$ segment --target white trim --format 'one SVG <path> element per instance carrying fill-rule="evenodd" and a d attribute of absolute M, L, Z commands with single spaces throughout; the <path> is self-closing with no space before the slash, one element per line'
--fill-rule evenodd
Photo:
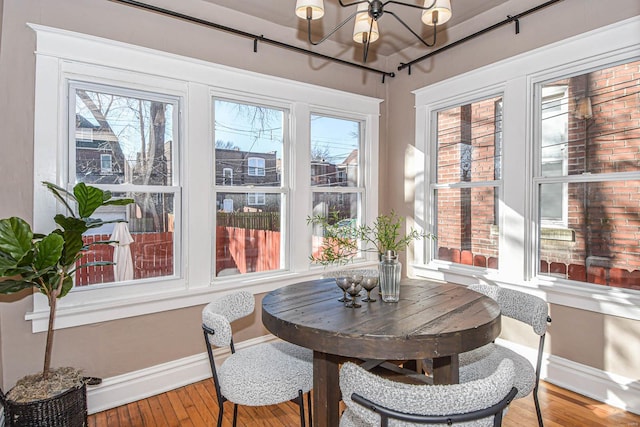
<path fill-rule="evenodd" d="M 152 396 L 209 378 L 211 374 L 207 353 L 199 354 L 121 375 L 104 379 L 100 385 L 88 388 L 88 411 L 92 414 Z M 610 373 L 556 356 L 543 353 L 541 378 L 548 382 L 627 411 L 640 414 L 640 381 Z M 538 350 L 498 338 L 497 343 L 513 350 L 527 358 L 535 366 Z M 266 335 L 238 343 L 235 348 L 240 351 L 251 346 L 278 340 L 274 335 Z M 226 349 L 219 349 L 215 351 L 216 360 L 220 363 L 231 353 Z"/>
<path fill-rule="evenodd" d="M 117 376 L 104 379 L 99 386 L 89 386 L 87 395 L 88 403 L 88 412 L 92 414 L 143 399 L 203 380 L 212 376 L 207 353 L 202 353 Z M 237 351 L 256 345 L 278 340 L 274 335 L 266 335 L 238 343 L 235 347 Z M 231 354 L 229 348 L 214 349 L 214 354 L 217 364 L 223 363 L 226 358 Z"/>
<path fill-rule="evenodd" d="M 560 357 L 543 353 L 541 372 L 541 379 L 558 386 L 607 404 L 640 415 L 640 381 L 604 371 Z M 500 339 L 495 342 L 512 350 L 525 357 L 535 366 L 537 359 L 537 349 Z"/>

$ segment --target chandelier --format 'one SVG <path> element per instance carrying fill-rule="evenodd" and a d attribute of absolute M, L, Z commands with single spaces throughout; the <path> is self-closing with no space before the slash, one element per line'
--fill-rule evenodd
<path fill-rule="evenodd" d="M 424 6 L 392 0 L 362 0 L 344 4 L 343 0 L 338 0 L 340 6 L 345 7 L 356 6 L 356 10 L 346 19 L 338 25 L 319 41 L 313 41 L 311 35 L 311 21 L 322 18 L 324 14 L 324 7 L 323 0 L 297 0 L 295 12 L 298 17 L 307 21 L 308 42 L 315 46 L 325 41 L 354 17 L 353 41 L 363 45 L 363 62 L 366 62 L 370 43 L 375 42 L 380 36 L 378 25 L 378 20 L 386 13 L 392 16 L 399 22 L 424 45 L 428 47 L 434 46 L 436 42 L 437 25 L 445 24 L 451 17 L 451 7 L 450 0 L 424 0 Z M 391 4 L 414 8 L 422 11 L 421 19 L 424 24 L 433 27 L 433 34 L 431 42 L 425 40 L 413 30 L 397 15 L 391 10 L 385 10 L 386 6 Z"/>

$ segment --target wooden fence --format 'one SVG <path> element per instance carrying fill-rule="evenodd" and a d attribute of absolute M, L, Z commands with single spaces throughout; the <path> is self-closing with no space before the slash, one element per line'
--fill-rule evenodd
<path fill-rule="evenodd" d="M 134 268 L 134 279 L 153 277 L 168 276 L 173 274 L 173 232 L 163 232 L 161 233 L 131 233 L 134 241 L 130 246 Z M 113 282 L 114 278 L 113 264 L 105 266 L 91 266 L 78 269 L 75 274 L 75 286 L 82 286 Z M 90 262 L 103 261 L 113 261 L 113 246 L 105 244 L 92 245 L 90 250 L 86 251 L 76 265 L 79 265 Z M 106 241 L 110 239 L 110 235 L 86 235 L 82 237 L 85 244 L 101 241 Z"/>
<path fill-rule="evenodd" d="M 241 273 L 268 271 L 280 269 L 280 231 L 274 231 L 217 226 L 216 231 L 216 275 L 225 269 L 236 269 Z"/>
<path fill-rule="evenodd" d="M 541 260 L 540 273 L 557 277 L 584 282 L 614 287 L 626 288 L 640 290 L 640 270 L 629 271 L 624 269 L 609 267 L 592 265 L 587 268 L 585 265 L 573 264 L 568 264 L 557 262 L 548 263 L 547 261 Z M 486 257 L 478 254 L 474 255 L 471 251 L 440 247 L 438 250 L 438 259 L 466 265 L 470 265 L 482 267 L 494 268 L 498 268 L 498 260 L 494 257 Z"/>
<path fill-rule="evenodd" d="M 279 212 L 218 212 L 216 216 L 216 223 L 218 227 L 228 227 L 255 230 L 262 230 L 278 232 L 280 231 L 280 216 Z"/>

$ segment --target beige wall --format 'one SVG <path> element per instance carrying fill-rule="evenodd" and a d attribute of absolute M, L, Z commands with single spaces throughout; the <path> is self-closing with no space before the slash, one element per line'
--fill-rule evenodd
<path fill-rule="evenodd" d="M 258 53 L 253 53 L 253 41 L 193 24 L 103 0 L 5 0 L 0 59 L 0 142 L 3 154 L 0 158 L 0 200 L 0 218 L 16 215 L 31 220 L 33 205 L 33 141 L 35 33 L 26 26 L 27 22 L 61 28 L 162 50 L 231 66 L 380 98 L 384 98 L 386 89 L 377 75 L 365 73 L 358 69 L 332 64 L 264 44 L 259 45 Z M 53 366 L 71 365 L 85 369 L 88 375 L 106 377 L 116 375 L 203 352 L 200 324 L 200 306 L 187 309 L 57 331 L 53 351 Z M 32 298 L 27 296 L 11 303 L 6 296 L 0 296 L 0 382 L 4 389 L 11 387 L 18 378 L 40 370 L 43 362 L 44 333 L 31 334 L 31 323 L 24 320 L 25 313 L 32 310 Z M 289 29 L 269 28 L 266 22 L 225 11 L 214 5 L 196 0 L 180 1 L 180 11 L 216 22 L 225 17 L 223 24 L 262 34 L 277 40 L 296 40 Z M 238 339 L 263 335 L 260 319 L 256 317 L 251 324 L 242 323 Z M 153 3 L 165 8 L 176 8 L 176 1 L 158 0 Z"/>
<path fill-rule="evenodd" d="M 395 210 L 410 217 L 413 211 L 413 195 L 405 190 L 405 158 L 411 151 L 414 139 L 413 97 L 410 91 L 436 81 L 512 55 L 640 13 L 637 0 L 616 0 L 617 9 L 609 9 L 606 15 L 599 12 L 601 2 L 594 0 L 566 0 L 551 9 L 523 19 L 521 35 L 514 37 L 512 27 L 506 27 L 437 57 L 434 63 L 414 67 L 411 77 L 405 71 L 385 85 L 381 85 L 379 76 L 309 58 L 292 52 L 261 44 L 257 55 L 252 52 L 253 42 L 210 29 L 101 0 L 4 0 L 0 57 L 0 142 L 3 154 L 0 158 L 0 217 L 15 215 L 31 218 L 33 207 L 33 136 L 35 35 L 24 23 L 31 22 L 96 35 L 241 68 L 386 99 L 382 106 L 380 192 L 381 211 Z M 203 352 L 200 324 L 201 306 L 57 331 L 53 354 L 54 366 L 73 365 L 84 369 L 89 376 L 109 377 Z M 555 354 L 599 368 L 637 378 L 638 366 L 628 349 L 638 350 L 640 339 L 637 334 L 638 323 L 582 311 L 553 306 L 552 313 L 557 319 L 552 327 L 551 347 Z M 6 297 L 0 297 L 0 383 L 5 388 L 12 386 L 17 378 L 41 369 L 45 333 L 31 334 L 31 323 L 24 320 L 24 314 L 32 309 L 32 299 L 27 296 L 12 302 Z M 268 23 L 229 12 L 222 13 L 215 5 L 190 0 L 180 2 L 180 12 L 191 13 L 198 7 L 198 17 L 215 21 L 224 15 L 226 24 L 282 40 L 297 38 L 289 30 L 269 27 Z M 565 344 L 572 332 L 563 320 L 589 325 L 591 333 L 572 347 Z M 238 340 L 261 335 L 263 330 L 258 316 L 241 324 Z M 535 2 L 518 0 L 507 13 L 515 13 Z M 407 59 L 399 55 L 388 64 L 371 64 L 388 69 Z M 468 33 L 470 26 L 448 34 L 453 40 Z M 177 4 L 171 0 L 155 0 L 154 4 L 169 8 Z M 602 349 L 602 355 L 586 356 L 595 350 Z"/>
<path fill-rule="evenodd" d="M 616 7 L 606 14 L 602 13 L 601 2 L 596 0 L 566 0 L 521 19 L 521 33 L 516 36 L 512 25 L 507 25 L 445 52 L 412 67 L 412 74 L 408 77 L 406 69 L 389 83 L 389 95 L 386 99 L 386 152 L 383 158 L 387 160 L 385 174 L 380 177 L 388 180 L 388 187 L 381 197 L 381 210 L 395 208 L 400 214 L 409 218 L 413 216 L 413 194 L 404 181 L 413 179 L 408 162 L 412 159 L 415 136 L 414 98 L 412 91 L 436 82 L 518 54 L 640 14 L 640 3 L 636 0 L 616 0 Z M 640 322 L 562 306 L 551 305 L 553 321 L 550 327 L 546 350 L 558 356 L 635 379 L 640 377 Z M 492 12 L 492 16 L 482 16 L 461 28 L 449 29 L 447 36 L 455 40 L 503 19 L 507 14 L 514 15 L 541 2 L 533 1 L 512 2 Z M 530 330 L 520 328 L 513 322 L 506 320 L 502 337 L 533 347 L 537 347 L 537 341 L 530 339 Z M 390 58 L 390 64 L 398 64 L 421 56 L 420 52 L 403 52 Z"/>

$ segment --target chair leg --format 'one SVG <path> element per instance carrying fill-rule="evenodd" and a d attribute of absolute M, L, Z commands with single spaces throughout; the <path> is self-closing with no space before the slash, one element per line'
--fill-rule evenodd
<path fill-rule="evenodd" d="M 305 427 L 305 423 L 304 404 L 304 399 L 303 395 L 302 390 L 299 390 L 298 393 L 297 403 L 299 404 L 300 418 L 300 423 L 301 427 Z"/>
<path fill-rule="evenodd" d="M 308 405 L 307 404 L 309 415 L 308 414 L 309 421 L 309 427 L 313 427 L 312 418 L 312 406 L 311 401 L 312 403 L 311 397 L 311 393 L 310 391 L 307 393 Z"/>
<path fill-rule="evenodd" d="M 540 405 L 538 397 L 538 387 L 537 384 L 533 391 L 533 394 L 536 411 L 538 420 L 539 427 L 544 427 L 543 422 L 543 420 L 541 412 Z"/>
<path fill-rule="evenodd" d="M 217 427 L 221 427 L 222 426 L 223 414 L 224 407 L 223 404 L 220 404 L 219 407 L 219 411 L 217 423 Z"/>
<path fill-rule="evenodd" d="M 237 421 L 237 419 L 238 405 L 234 403 L 233 423 L 233 427 L 236 427 Z"/>

